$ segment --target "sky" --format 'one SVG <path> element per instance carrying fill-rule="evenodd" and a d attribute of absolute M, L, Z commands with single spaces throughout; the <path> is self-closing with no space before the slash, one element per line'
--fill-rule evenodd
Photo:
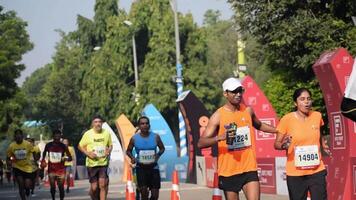
<path fill-rule="evenodd" d="M 21 62 L 25 64 L 26 68 L 21 74 L 21 76 L 15 81 L 21 86 L 22 84 L 29 75 L 37 69 L 47 64 L 52 62 L 52 57 L 55 52 L 55 45 L 60 39 L 59 33 L 54 30 L 59 29 L 67 33 L 77 29 L 76 21 L 77 15 L 81 15 L 90 19 L 93 19 L 94 13 L 94 8 L 95 0 L 0 0 L 0 5 L 4 7 L 4 11 L 14 10 L 18 16 L 28 23 L 27 30 L 30 36 L 30 41 L 34 43 L 34 48 L 23 56 L 23 58 Z M 189 12 L 193 14 L 194 20 L 199 25 L 203 23 L 204 14 L 208 9 L 219 10 L 221 13 L 221 19 L 228 19 L 232 17 L 233 12 L 226 0 L 177 0 L 178 11 L 185 14 Z M 119 0 L 119 6 L 128 12 L 131 6 L 132 0 Z"/>

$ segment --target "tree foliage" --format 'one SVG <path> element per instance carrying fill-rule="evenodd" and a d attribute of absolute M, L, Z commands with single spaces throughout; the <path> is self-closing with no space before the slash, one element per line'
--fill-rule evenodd
<path fill-rule="evenodd" d="M 22 70 L 26 67 L 20 63 L 23 54 L 32 49 L 33 45 L 29 40 L 29 36 L 26 30 L 27 23 L 17 17 L 15 12 L 11 11 L 7 12 L 3 12 L 3 7 L 0 6 L 0 71 L 0 100 L 4 100 L 10 98 L 15 94 L 17 89 L 17 85 L 15 79 L 19 77 Z"/>
<path fill-rule="evenodd" d="M 39 119 L 43 119 L 57 126 L 63 124 L 64 131 L 78 137 L 81 131 L 87 128 L 93 114 L 101 114 L 111 125 L 120 114 L 125 114 L 134 122 L 146 104 L 153 103 L 161 112 L 174 130 L 178 130 L 177 107 L 176 101 L 177 96 L 175 79 L 176 73 L 176 57 L 174 23 L 173 13 L 168 0 L 142 0 L 134 3 L 129 13 L 117 8 L 112 0 L 96 0 L 95 15 L 93 20 L 77 16 L 78 30 L 68 34 L 62 34 L 62 39 L 57 46 L 54 61 L 47 66 L 49 70 L 38 71 L 25 83 L 24 88 L 34 101 L 30 116 Z M 183 15 L 179 13 L 179 24 L 181 55 L 181 62 L 183 66 L 184 89 L 193 91 L 203 102 L 209 110 L 214 110 L 221 102 L 221 80 L 231 75 L 236 61 L 236 38 L 231 28 L 232 22 L 223 22 L 216 18 L 214 23 L 199 27 L 194 22 L 191 14 Z M 133 63 L 133 50 L 132 41 L 135 37 L 139 75 L 138 87 L 136 90 Z M 125 25 L 124 20 L 131 20 L 132 26 Z M 139 94 L 138 102 L 135 101 L 135 94 Z M 101 47 L 96 52 L 93 47 Z M 227 40 L 220 46 L 219 42 Z M 219 12 L 211 11 L 216 14 Z"/>
<path fill-rule="evenodd" d="M 342 1 L 320 1 L 316 0 L 308 1 L 246 1 L 248 0 L 237 1 L 229 0 L 235 10 L 235 16 L 237 22 L 241 28 L 240 31 L 245 38 L 252 38 L 257 42 L 256 46 L 264 51 L 262 53 L 255 49 L 249 49 L 254 53 L 258 53 L 249 57 L 251 59 L 259 60 L 263 70 L 271 71 L 273 80 L 268 80 L 263 87 L 266 93 L 279 115 L 283 114 L 290 111 L 291 106 L 287 106 L 285 102 L 292 102 L 290 97 L 296 86 L 306 86 L 313 91 L 315 101 L 313 105 L 322 111 L 326 111 L 322 99 L 321 92 L 312 69 L 312 65 L 323 52 L 341 47 L 348 49 L 350 53 L 355 54 L 356 50 L 355 42 L 356 36 L 356 28 L 352 23 L 351 16 L 355 16 L 356 12 L 356 6 L 355 1 L 350 0 Z"/>
<path fill-rule="evenodd" d="M 26 67 L 20 63 L 23 54 L 32 49 L 33 45 L 29 40 L 29 36 L 26 30 L 27 23 L 17 17 L 15 12 L 12 11 L 4 12 L 2 7 L 0 5 L 0 133 L 3 133 L 7 131 L 12 127 L 18 127 L 20 124 L 22 116 L 21 110 L 26 103 L 24 94 L 19 91 L 15 79 L 19 77 L 22 70 Z"/>

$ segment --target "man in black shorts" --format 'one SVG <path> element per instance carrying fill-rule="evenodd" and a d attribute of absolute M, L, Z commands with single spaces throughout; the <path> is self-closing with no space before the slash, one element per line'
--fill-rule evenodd
<path fill-rule="evenodd" d="M 148 200 L 149 189 L 151 191 L 151 195 L 150 200 L 157 200 L 159 197 L 159 191 L 161 184 L 160 174 L 157 162 L 160 157 L 164 152 L 165 148 L 163 144 L 159 135 L 154 133 L 150 131 L 150 127 L 149 118 L 145 116 L 141 116 L 138 121 L 138 125 L 140 130 L 131 138 L 127 150 L 127 154 L 131 160 L 131 164 L 135 166 L 138 187 L 141 195 L 142 200 Z M 132 156 L 132 152 L 135 147 L 136 157 Z M 157 153 L 157 146 L 160 149 Z"/>
<path fill-rule="evenodd" d="M 92 127 L 93 128 L 84 133 L 77 148 L 87 156 L 86 160 L 86 164 L 88 172 L 90 185 L 90 195 L 92 199 L 96 199 L 105 200 L 108 190 L 108 179 L 107 172 L 109 161 L 109 157 L 112 150 L 112 143 L 111 136 L 109 132 L 102 128 L 103 120 L 101 116 L 97 115 L 92 118 Z"/>

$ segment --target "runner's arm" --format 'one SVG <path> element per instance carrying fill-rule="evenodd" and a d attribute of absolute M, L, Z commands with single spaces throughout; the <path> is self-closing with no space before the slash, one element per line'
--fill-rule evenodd
<path fill-rule="evenodd" d="M 87 151 L 87 145 L 83 145 L 82 147 L 79 143 L 78 148 L 79 150 L 88 157 L 92 159 L 95 159 L 96 158 L 96 154 L 93 152 L 91 152 Z"/>
<path fill-rule="evenodd" d="M 265 132 L 277 134 L 278 132 L 276 128 L 272 126 L 267 124 L 260 121 L 255 114 L 253 109 L 250 107 L 247 108 L 251 116 L 253 127 L 257 129 Z"/>
<path fill-rule="evenodd" d="M 72 156 L 70 152 L 69 151 L 68 147 L 66 145 L 65 148 L 65 153 L 67 156 L 66 162 L 67 161 L 72 161 Z"/>
<path fill-rule="evenodd" d="M 164 145 L 159 135 L 157 133 L 156 138 L 157 145 L 159 148 L 159 152 L 157 154 L 156 158 L 156 162 L 157 162 L 161 155 L 164 153 L 165 149 Z"/>
<path fill-rule="evenodd" d="M 126 151 L 126 155 L 131 159 L 131 164 L 135 164 L 136 162 L 136 160 L 132 154 L 132 152 L 134 145 L 134 140 L 133 136 L 130 140 L 129 144 Z"/>
<path fill-rule="evenodd" d="M 223 134 L 219 136 L 217 135 L 217 131 L 219 126 L 220 120 L 220 114 L 217 112 L 215 112 L 210 118 L 207 126 L 204 133 L 203 134 L 200 138 L 198 142 L 198 147 L 200 148 L 204 148 L 209 147 L 215 144 L 219 141 L 226 140 L 226 136 L 227 135 Z"/>
<path fill-rule="evenodd" d="M 47 145 L 46 145 L 44 150 L 42 154 L 42 158 L 41 162 L 43 162 L 45 160 L 48 150 Z"/>
<path fill-rule="evenodd" d="M 113 147 L 114 146 L 110 145 L 106 148 L 106 153 L 105 151 L 106 156 L 109 156 L 111 154 Z"/>

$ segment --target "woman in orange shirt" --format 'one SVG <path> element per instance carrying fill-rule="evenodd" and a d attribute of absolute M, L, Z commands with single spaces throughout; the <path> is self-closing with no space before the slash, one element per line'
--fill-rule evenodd
<path fill-rule="evenodd" d="M 307 198 L 308 190 L 311 194 L 311 199 L 323 200 L 327 200 L 326 181 L 326 175 L 327 173 L 322 158 L 320 147 L 321 143 L 326 153 L 330 155 L 330 151 L 325 139 L 321 136 L 320 129 L 324 124 L 321 113 L 312 110 L 312 100 L 310 91 L 305 88 L 300 88 L 294 91 L 293 97 L 294 103 L 296 107 L 296 111 L 284 115 L 277 126 L 278 133 L 274 145 L 276 149 L 283 150 L 287 150 L 287 161 L 286 165 L 287 183 L 290 200 L 303 200 Z"/>

